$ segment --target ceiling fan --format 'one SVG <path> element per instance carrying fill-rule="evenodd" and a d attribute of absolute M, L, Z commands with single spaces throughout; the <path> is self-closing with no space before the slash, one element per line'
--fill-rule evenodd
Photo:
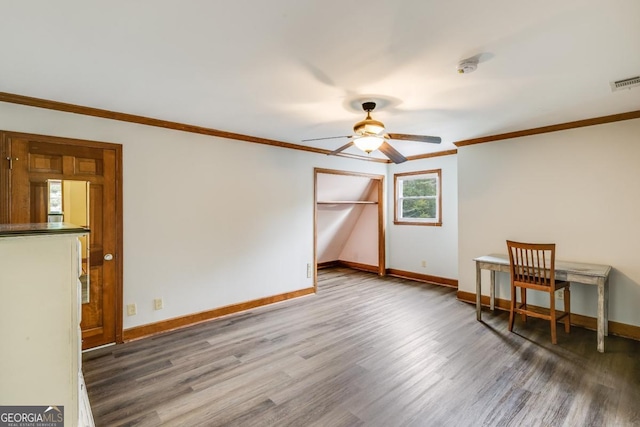
<path fill-rule="evenodd" d="M 354 125 L 354 135 L 308 139 L 302 141 L 304 142 L 330 139 L 345 138 L 353 138 L 353 140 L 328 154 L 335 155 L 354 145 L 368 154 L 376 150 L 380 151 L 384 154 L 395 164 L 404 162 L 408 159 L 390 145 L 386 140 L 389 139 L 413 141 L 440 144 L 442 138 L 434 136 L 387 133 L 383 123 L 371 118 L 371 113 L 376 107 L 376 102 L 363 102 L 362 107 L 367 114 L 366 118 Z"/>

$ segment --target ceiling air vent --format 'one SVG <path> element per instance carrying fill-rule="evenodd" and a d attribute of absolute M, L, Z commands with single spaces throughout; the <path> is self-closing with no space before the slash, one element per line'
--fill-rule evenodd
<path fill-rule="evenodd" d="M 612 92 L 619 91 L 625 89 L 629 89 L 640 86 L 640 76 L 638 76 L 616 81 L 610 83 L 610 87 L 611 85 Z"/>

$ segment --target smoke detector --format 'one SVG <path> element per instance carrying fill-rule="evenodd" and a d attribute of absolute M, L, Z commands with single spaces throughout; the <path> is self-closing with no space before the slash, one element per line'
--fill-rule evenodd
<path fill-rule="evenodd" d="M 478 60 L 473 60 L 467 59 L 469 60 L 464 60 L 459 63 L 457 67 L 457 72 L 460 74 L 467 74 L 472 72 L 476 70 L 478 65 Z"/>

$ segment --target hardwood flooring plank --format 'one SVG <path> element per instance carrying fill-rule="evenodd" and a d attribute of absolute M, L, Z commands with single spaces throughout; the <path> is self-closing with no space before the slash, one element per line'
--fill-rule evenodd
<path fill-rule="evenodd" d="M 163 423 L 161 421 L 155 412 L 152 412 L 144 414 L 137 413 L 113 423 L 109 424 L 114 427 L 152 427 L 161 425 Z"/>
<path fill-rule="evenodd" d="M 241 407 L 236 407 L 233 412 L 222 413 L 216 417 L 214 423 L 201 422 L 199 425 L 206 426 L 223 426 L 227 427 L 256 425 L 256 420 L 260 420 L 260 414 L 262 414 L 275 406 L 275 403 L 269 399 L 260 401 L 256 404 L 245 409 Z"/>
<path fill-rule="evenodd" d="M 351 413 L 342 409 L 343 408 L 338 407 L 309 424 L 308 427 L 325 427 L 329 426 L 334 427 L 359 427 L 364 426 L 367 424 Z"/>
<path fill-rule="evenodd" d="M 174 419 L 190 418 L 198 414 L 213 414 L 223 411 L 235 411 L 234 405 L 257 396 L 265 396 L 269 390 L 282 388 L 288 384 L 290 378 L 280 371 L 274 373 L 266 372 L 249 372 L 231 380 L 196 390 L 190 396 L 181 396 L 177 399 L 170 400 L 156 411 L 164 423 Z"/>

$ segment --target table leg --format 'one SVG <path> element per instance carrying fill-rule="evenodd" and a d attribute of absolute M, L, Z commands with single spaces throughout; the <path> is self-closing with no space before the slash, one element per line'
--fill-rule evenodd
<path fill-rule="evenodd" d="M 604 351 L 605 322 L 605 284 L 603 280 L 598 283 L 598 298 L 597 321 L 597 351 L 603 353 Z"/>
<path fill-rule="evenodd" d="M 476 262 L 476 308 L 477 320 L 480 321 L 481 319 L 481 271 L 479 262 Z"/>
<path fill-rule="evenodd" d="M 608 323 L 609 303 L 609 294 L 608 277 L 607 277 L 604 284 L 604 335 L 608 337 Z"/>
<path fill-rule="evenodd" d="M 490 308 L 493 312 L 495 309 L 495 290 L 496 278 L 496 274 L 495 270 L 491 270 L 491 278 L 490 299 Z"/>

